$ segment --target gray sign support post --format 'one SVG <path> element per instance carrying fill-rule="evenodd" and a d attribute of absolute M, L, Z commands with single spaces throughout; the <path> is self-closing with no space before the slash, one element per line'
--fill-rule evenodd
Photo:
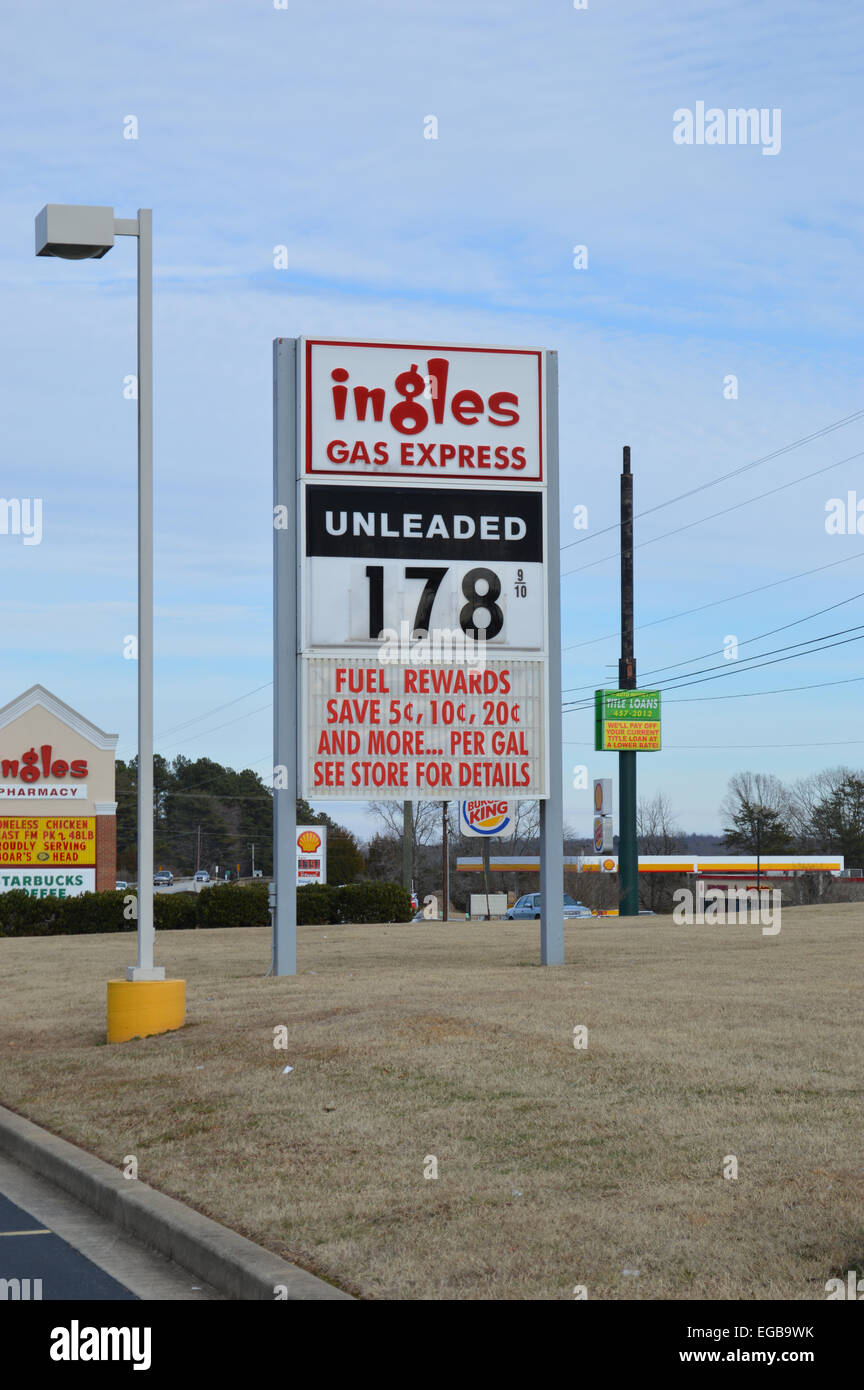
<path fill-rule="evenodd" d="M 548 608 L 547 701 L 548 797 L 540 803 L 541 964 L 546 965 L 564 964 L 562 724 L 561 703 L 562 696 L 560 598 L 560 526 L 558 460 L 558 363 L 556 351 L 546 351 L 546 396 L 545 400 L 547 455 L 546 459 L 547 549 L 544 558 L 547 578 Z"/>
<path fill-rule="evenodd" d="M 274 340 L 274 789 L 274 829 L 273 844 L 276 903 L 273 919 L 272 975 L 276 976 L 297 974 L 296 931 L 296 814 L 298 723 L 298 514 L 299 486 L 297 472 L 297 345 L 294 339 Z"/>

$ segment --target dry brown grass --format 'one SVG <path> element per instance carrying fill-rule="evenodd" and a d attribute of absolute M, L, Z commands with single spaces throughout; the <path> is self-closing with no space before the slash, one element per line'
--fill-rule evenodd
<path fill-rule="evenodd" d="M 125 935 L 0 941 L 0 1100 L 115 1164 L 137 1154 L 141 1178 L 355 1292 L 375 1298 L 562 1299 L 584 1283 L 591 1298 L 824 1298 L 824 1281 L 864 1259 L 864 1156 L 861 1141 L 861 906 L 787 910 L 779 937 L 762 937 L 757 927 L 674 927 L 668 918 L 567 924 L 567 966 L 539 969 L 536 924 L 301 928 L 299 977 L 264 980 L 270 952 L 266 930 L 159 933 L 160 958 L 188 982 L 189 1024 L 181 1033 L 110 1047 L 104 1043 L 104 982 L 133 959 L 133 942 Z M 730 1153 L 739 1158 L 739 1180 L 723 1181 L 721 1161 Z M 273 1028 L 285 1023 L 291 1040 L 287 1052 L 273 1050 Z M 587 1051 L 572 1047 L 577 1023 L 589 1026 Z M 422 1177 L 426 1154 L 438 1159 L 438 1180 Z"/>

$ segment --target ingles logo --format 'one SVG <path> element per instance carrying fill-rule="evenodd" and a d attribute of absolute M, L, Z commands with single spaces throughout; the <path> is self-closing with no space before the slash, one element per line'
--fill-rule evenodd
<path fill-rule="evenodd" d="M 494 800 L 475 800 L 462 802 L 460 806 L 460 827 L 464 835 L 494 837 L 509 837 L 513 832 L 514 824 L 509 802 Z"/>
<path fill-rule="evenodd" d="M 426 375 L 420 375 L 417 363 L 411 363 L 409 369 L 397 375 L 394 384 L 398 399 L 389 412 L 390 425 L 400 433 L 410 435 L 423 431 L 429 422 L 430 413 L 417 397 L 424 397 L 430 401 L 432 417 L 437 425 L 444 422 L 447 403 L 449 363 L 445 358 L 431 357 L 426 363 Z M 499 390 L 490 394 L 487 403 L 475 389 L 462 389 L 454 394 L 449 404 L 452 417 L 462 425 L 474 426 L 487 408 L 489 423 L 501 427 L 511 426 L 519 421 L 518 397 L 515 393 Z M 363 421 L 370 406 L 372 417 L 377 423 L 383 421 L 386 401 L 386 388 L 355 385 L 352 390 L 356 419 Z M 334 413 L 337 421 L 344 421 L 348 397 L 349 370 L 338 367 L 331 372 Z"/>
<path fill-rule="evenodd" d="M 422 347 L 418 344 L 356 343 L 306 339 L 304 356 L 303 413 L 305 472 L 338 475 L 376 476 L 389 473 L 432 480 L 456 476 L 481 481 L 543 479 L 542 354 L 536 349 Z"/>
<path fill-rule="evenodd" d="M 87 777 L 87 761 L 83 759 L 72 760 L 71 763 L 61 759 L 52 760 L 53 752 L 51 745 L 41 745 L 39 753 L 33 747 L 17 759 L 3 758 L 0 762 L 0 773 L 3 779 L 17 779 L 26 784 L 31 784 L 50 776 L 56 779 L 62 779 L 68 776 L 73 779 L 81 779 Z"/>

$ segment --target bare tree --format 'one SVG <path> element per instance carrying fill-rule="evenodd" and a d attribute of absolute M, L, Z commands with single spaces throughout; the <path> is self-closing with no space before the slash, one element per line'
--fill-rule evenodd
<path fill-rule="evenodd" d="M 785 784 L 773 774 L 745 771 L 733 775 L 729 780 L 726 794 L 721 805 L 721 812 L 727 821 L 724 841 L 731 848 L 747 852 L 758 852 L 760 845 L 763 851 L 778 853 L 788 852 L 793 846 L 793 836 L 790 827 L 793 800 Z"/>
<path fill-rule="evenodd" d="M 652 799 L 640 798 L 637 809 L 637 834 L 640 852 L 651 855 L 675 853 L 679 847 L 680 831 L 676 824 L 670 800 L 664 792 L 658 792 Z"/>
<path fill-rule="evenodd" d="M 664 792 L 657 792 L 653 798 L 640 798 L 637 808 L 637 832 L 639 852 L 646 855 L 674 854 L 680 846 L 680 831 L 675 823 L 675 819 L 670 800 Z M 639 896 L 641 905 L 655 912 L 669 912 L 672 906 L 672 894 L 678 881 L 673 881 L 668 874 L 647 873 L 639 875 Z"/>

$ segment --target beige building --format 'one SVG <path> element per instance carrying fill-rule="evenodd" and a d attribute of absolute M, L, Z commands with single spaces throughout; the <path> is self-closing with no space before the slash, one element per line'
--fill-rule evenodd
<path fill-rule="evenodd" d="M 115 888 L 116 871 L 115 751 L 118 735 L 104 732 L 40 685 L 35 685 L 0 710 L 0 892 L 22 889 L 37 897 L 65 897 Z"/>

